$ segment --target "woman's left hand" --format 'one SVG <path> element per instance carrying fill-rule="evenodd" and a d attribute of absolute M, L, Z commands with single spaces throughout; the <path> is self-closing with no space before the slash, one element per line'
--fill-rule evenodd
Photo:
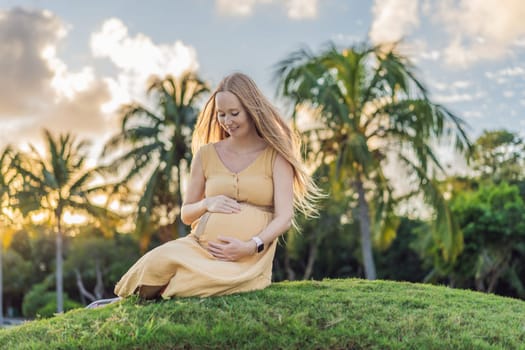
<path fill-rule="evenodd" d="M 236 261 L 246 256 L 253 255 L 255 251 L 255 242 L 250 240 L 251 241 L 243 241 L 232 237 L 228 237 L 218 236 L 217 241 L 208 243 L 208 252 L 213 255 L 216 259 L 224 261 Z"/>

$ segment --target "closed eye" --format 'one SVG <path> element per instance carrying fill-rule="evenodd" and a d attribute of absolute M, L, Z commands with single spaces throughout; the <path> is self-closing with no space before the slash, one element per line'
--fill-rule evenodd
<path fill-rule="evenodd" d="M 217 112 L 217 116 L 220 117 L 225 117 L 225 113 L 219 112 Z M 240 113 L 237 111 L 235 112 L 231 112 L 232 117 L 233 116 L 236 116 Z"/>

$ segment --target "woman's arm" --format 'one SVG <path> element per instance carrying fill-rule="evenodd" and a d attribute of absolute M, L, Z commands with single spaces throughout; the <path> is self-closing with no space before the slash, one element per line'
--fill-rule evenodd
<path fill-rule="evenodd" d="M 191 166 L 190 177 L 181 211 L 181 219 L 184 224 L 189 225 L 192 223 L 206 212 L 205 201 L 204 203 L 205 180 L 204 173 L 202 168 L 200 152 L 197 152 L 193 158 Z"/>
<path fill-rule="evenodd" d="M 273 169 L 274 197 L 274 217 L 270 223 L 257 235 L 264 243 L 265 247 L 290 228 L 293 216 L 293 168 L 282 156 L 278 155 L 275 160 Z M 245 256 L 252 255 L 256 252 L 256 243 L 252 240 L 244 241 L 230 237 L 223 237 L 219 236 L 217 240 L 221 243 L 209 242 L 208 247 L 208 251 L 219 260 L 231 261 L 235 261 Z"/>
<path fill-rule="evenodd" d="M 274 217 L 267 227 L 260 232 L 257 236 L 264 242 L 265 247 L 269 247 L 267 246 L 278 237 L 287 231 L 291 226 L 293 215 L 293 167 L 282 156 L 277 155 L 274 165 L 273 172 L 274 194 Z"/>

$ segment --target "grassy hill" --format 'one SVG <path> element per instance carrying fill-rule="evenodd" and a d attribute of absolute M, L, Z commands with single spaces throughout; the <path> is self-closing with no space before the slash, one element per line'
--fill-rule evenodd
<path fill-rule="evenodd" d="M 266 290 L 224 297 L 171 299 L 167 301 L 141 302 L 133 298 L 102 308 L 90 310 L 80 309 L 49 319 L 30 322 L 20 326 L 0 331 L 0 349 L 279 349 L 525 349 L 525 301 L 436 286 L 395 282 L 349 279 L 335 280 L 275 283 Z"/>

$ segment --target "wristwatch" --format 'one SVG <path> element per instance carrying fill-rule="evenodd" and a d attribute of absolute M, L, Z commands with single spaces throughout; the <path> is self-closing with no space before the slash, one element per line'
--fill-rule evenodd
<path fill-rule="evenodd" d="M 255 236 L 251 238 L 256 244 L 256 252 L 259 253 L 263 251 L 264 249 L 264 242 L 259 237 Z"/>

